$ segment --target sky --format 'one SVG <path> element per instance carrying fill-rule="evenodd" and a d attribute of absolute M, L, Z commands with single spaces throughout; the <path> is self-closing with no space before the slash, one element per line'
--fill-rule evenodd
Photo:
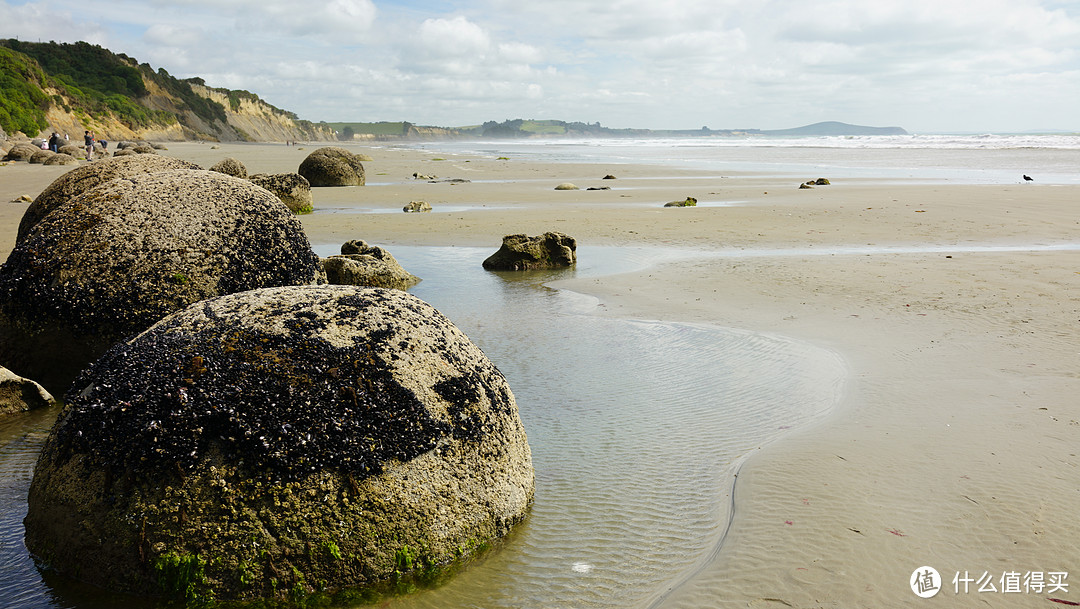
<path fill-rule="evenodd" d="M 429 0 L 0 0 L 0 37 L 28 41 L 91 42 L 183 78 L 199 76 L 210 86 L 251 91 L 270 103 L 312 121 L 409 121 L 420 125 L 464 126 L 516 118 L 578 121 L 618 128 L 685 129 L 782 129 L 830 120 L 873 126 L 900 126 L 914 133 L 999 133 L 1052 130 L 1080 131 L 1080 0 Z"/>

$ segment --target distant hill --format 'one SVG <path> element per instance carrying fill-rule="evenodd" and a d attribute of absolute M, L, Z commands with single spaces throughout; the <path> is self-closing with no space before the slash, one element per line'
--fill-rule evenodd
<path fill-rule="evenodd" d="M 205 140 L 222 141 L 346 140 L 500 138 L 561 138 L 802 136 L 899 135 L 908 133 L 900 127 L 869 127 L 829 121 L 785 130 L 733 129 L 654 130 L 644 129 L 611 129 L 600 124 L 554 120 L 515 119 L 463 127 L 420 126 L 409 122 L 363 122 L 313 123 L 299 119 L 295 114 L 272 106 L 251 92 L 209 87 L 201 78 L 177 79 L 164 70 L 89 43 L 35 43 L 0 39 L 0 134 L 20 131 L 33 137 L 53 130 L 76 137 L 85 129 L 93 130 L 101 139 Z"/>
<path fill-rule="evenodd" d="M 163 69 L 155 70 L 147 64 L 89 43 L 35 43 L 0 39 L 0 130 L 11 133 L 19 131 L 32 137 L 53 130 L 76 137 L 87 128 L 105 139 L 209 140 L 219 141 L 329 140 L 333 138 L 332 130 L 300 119 L 291 113 L 274 107 L 250 92 L 208 87 L 201 78 L 176 79 Z"/>
<path fill-rule="evenodd" d="M 907 131 L 900 127 L 874 127 L 854 125 L 833 121 L 827 121 L 790 129 L 776 130 L 761 130 L 757 133 L 770 136 L 855 136 L 878 135 L 908 135 Z"/>
<path fill-rule="evenodd" d="M 449 128 L 433 127 L 419 127 L 407 122 L 381 123 L 332 123 L 326 124 L 340 132 L 342 139 L 451 138 L 474 138 L 529 139 L 566 137 L 592 138 L 706 137 L 785 136 L 846 136 L 869 135 L 903 135 L 908 133 L 901 127 L 869 127 L 836 122 L 824 122 L 791 129 L 777 130 L 745 129 L 712 129 L 705 127 L 698 129 L 686 130 L 616 129 L 603 126 L 599 123 L 568 122 L 559 120 L 514 119 L 501 122 L 489 121 L 481 125 Z"/>

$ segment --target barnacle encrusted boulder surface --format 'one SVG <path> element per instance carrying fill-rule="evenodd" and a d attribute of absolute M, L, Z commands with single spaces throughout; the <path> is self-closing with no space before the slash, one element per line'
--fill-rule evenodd
<path fill-rule="evenodd" d="M 209 168 L 210 170 L 222 173 L 244 179 L 248 179 L 248 172 L 245 165 L 240 161 L 231 157 L 226 157 Z"/>
<path fill-rule="evenodd" d="M 192 163 L 178 159 L 153 155 L 141 155 L 136 157 L 111 158 L 81 166 L 66 173 L 56 179 L 38 195 L 24 213 L 17 234 L 17 241 L 22 239 L 37 222 L 54 209 L 78 195 L 99 185 L 120 178 L 126 178 L 147 173 L 176 169 L 199 169 L 200 167 Z"/>
<path fill-rule="evenodd" d="M 63 393 L 77 373 L 112 345 L 148 327 L 166 315 L 205 298 L 263 287 L 308 284 L 321 280 L 318 256 L 313 252 L 299 222 L 273 194 L 244 180 L 209 171 L 183 169 L 136 175 L 103 183 L 62 204 L 35 224 L 17 244 L 0 270 L 0 364 L 42 383 L 50 392 Z"/>
<path fill-rule="evenodd" d="M 110 350 L 77 380 L 38 461 L 29 494 L 26 541 L 32 553 L 61 573 L 113 589 L 150 594 L 173 589 L 174 564 L 192 566 L 185 598 L 250 599 L 311 593 L 318 586 L 331 590 L 368 586 L 402 572 L 446 563 L 505 533 L 526 514 L 535 486 L 529 446 L 510 389 L 503 375 L 465 335 L 430 305 L 401 291 L 347 286 L 300 286 L 256 290 L 203 301 L 167 317 L 142 334 Z"/>
<path fill-rule="evenodd" d="M 310 185 L 307 179 L 297 173 L 284 173 L 282 174 L 255 174 L 248 177 L 250 181 L 274 194 L 293 212 L 298 214 L 311 213 L 313 209 L 313 198 Z"/>
<path fill-rule="evenodd" d="M 549 232 L 533 237 L 523 234 L 506 235 L 499 250 L 483 261 L 482 266 L 488 270 L 502 270 L 513 271 L 560 268 L 576 264 L 576 241 L 573 237 L 557 232 Z"/>
<path fill-rule="evenodd" d="M 331 146 L 317 149 L 304 159 L 298 169 L 298 173 L 309 181 L 311 187 L 361 186 L 365 184 L 365 173 L 360 156 L 340 147 Z"/>

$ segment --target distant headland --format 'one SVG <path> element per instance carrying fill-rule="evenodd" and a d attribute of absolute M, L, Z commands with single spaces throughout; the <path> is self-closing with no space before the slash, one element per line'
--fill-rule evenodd
<path fill-rule="evenodd" d="M 0 108 L 0 137 L 18 132 L 33 138 L 55 132 L 75 136 L 88 129 L 100 138 L 117 141 L 129 139 L 228 141 L 351 141 L 577 137 L 612 138 L 685 137 L 906 135 L 901 127 L 870 127 L 828 121 L 784 130 L 740 129 L 709 129 L 663 130 L 605 127 L 600 124 L 554 120 L 516 119 L 457 127 L 420 126 L 410 122 L 313 122 L 299 119 L 296 114 L 274 107 L 251 92 L 210 87 L 200 78 L 177 79 L 164 70 L 89 43 L 38 43 L 0 38 Z"/>

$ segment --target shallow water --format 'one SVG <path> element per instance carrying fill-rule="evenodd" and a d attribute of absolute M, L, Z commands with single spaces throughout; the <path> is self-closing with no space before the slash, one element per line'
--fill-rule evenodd
<path fill-rule="evenodd" d="M 395 247 L 392 252 L 407 269 L 425 279 L 411 291 L 445 313 L 482 348 L 508 378 L 528 434 L 537 476 L 536 500 L 530 515 L 509 537 L 442 586 L 387 600 L 381 607 L 644 607 L 721 544 L 730 513 L 732 476 L 744 456 L 771 439 L 826 412 L 837 401 L 845 369 L 837 354 L 779 336 L 698 325 L 613 319 L 595 314 L 600 304 L 593 298 L 545 287 L 545 281 L 627 271 L 645 265 L 644 249 L 581 248 L 579 268 L 554 272 L 490 273 L 479 264 L 490 251 L 476 248 Z M 54 576 L 45 583 L 24 552 L 21 523 L 32 464 L 51 421 L 47 412 L 17 417 L 0 428 L 0 540 L 0 598 L 22 607 L 94 607 L 111 605 L 107 597 L 84 587 L 72 588 Z M 332 254 L 335 246 L 316 248 L 323 255 Z"/>

